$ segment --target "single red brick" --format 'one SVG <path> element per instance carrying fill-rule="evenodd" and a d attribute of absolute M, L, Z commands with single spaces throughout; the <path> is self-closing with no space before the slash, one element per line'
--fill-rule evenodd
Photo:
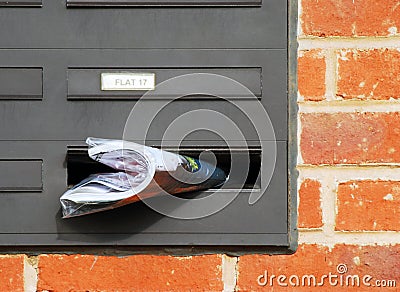
<path fill-rule="evenodd" d="M 325 86 L 325 81 L 326 63 L 325 58 L 321 50 L 311 50 L 307 51 L 300 51 L 298 61 L 298 88 L 300 95 L 304 97 L 304 100 L 315 101 L 319 101 L 324 99 L 326 87 Z"/>
<path fill-rule="evenodd" d="M 301 123 L 302 125 L 300 145 L 302 158 L 306 164 L 352 164 L 375 163 L 396 163 L 400 162 L 400 112 L 386 113 L 370 113 L 313 113 L 301 114 Z"/>
<path fill-rule="evenodd" d="M 352 0 L 345 0 L 341 1 L 333 0 L 302 0 L 302 10 L 301 19 L 303 34 L 308 35 L 321 37 L 330 36 L 349 36 L 353 35 L 354 13 L 355 8 L 353 4 Z"/>
<path fill-rule="evenodd" d="M 335 0 L 302 0 L 302 12 L 301 19 L 303 32 L 305 35 L 322 37 L 331 36 L 385 36 L 392 35 L 397 33 L 397 28 L 400 28 L 400 6 L 397 0 L 343 0 L 339 1 Z"/>
<path fill-rule="evenodd" d="M 63 291 L 182 291 L 186 290 L 201 291 L 219 291 L 223 289 L 220 255 L 212 255 L 185 257 L 141 255 L 124 257 L 81 255 L 40 255 L 39 260 L 39 273 L 38 290 Z"/>
<path fill-rule="evenodd" d="M 364 180 L 362 181 L 351 181 L 339 184 L 337 196 L 338 212 L 336 219 L 336 230 L 354 231 L 355 230 L 387 230 L 400 231 L 400 181 L 378 181 Z"/>
<path fill-rule="evenodd" d="M 339 61 L 338 78 L 337 95 L 347 99 L 353 98 L 364 99 L 386 100 L 390 98 L 400 98 L 400 52 L 396 50 L 381 49 L 379 50 L 368 50 L 362 51 L 358 50 L 348 51 L 339 51 Z"/>
<path fill-rule="evenodd" d="M 284 274 L 288 277 L 291 275 L 297 275 L 301 277 L 304 274 L 313 274 L 316 276 L 320 277 L 325 270 L 334 271 L 334 263 L 327 264 L 325 260 L 325 256 L 329 251 L 327 247 L 312 245 L 301 245 L 294 255 L 247 255 L 239 257 L 238 267 L 237 287 L 239 291 L 268 291 L 269 288 L 274 291 L 279 288 L 276 277 L 272 283 L 269 277 L 272 275 L 279 275 Z M 267 279 L 268 281 L 265 286 L 261 284 L 266 281 Z M 301 291 L 298 286 L 295 291 Z M 306 291 L 310 290 L 304 289 Z"/>
<path fill-rule="evenodd" d="M 301 228 L 317 228 L 322 227 L 322 218 L 321 201 L 321 197 L 320 190 L 321 186 L 320 182 L 316 180 L 307 179 L 302 182 L 299 191 L 299 202 L 298 215 L 299 213 L 298 222 L 298 226 Z"/>
<path fill-rule="evenodd" d="M 299 246 L 298 251 L 293 255 L 251 255 L 241 256 L 238 262 L 238 291 L 335 291 L 341 289 L 345 291 L 349 290 L 364 291 L 370 288 L 368 284 L 372 286 L 377 284 L 376 280 L 395 280 L 398 284 L 400 280 L 400 245 L 390 246 L 373 246 L 337 245 L 331 250 L 324 246 L 303 244 Z M 355 277 L 354 288 L 351 276 L 357 276 L 359 280 L 359 287 Z M 280 277 L 281 283 L 286 284 L 286 288 L 279 284 L 278 277 L 282 275 L 287 278 Z M 363 282 L 364 275 L 370 275 L 372 279 L 365 278 L 366 286 Z M 395 291 L 397 288 L 385 288 L 389 291 Z M 331 273 L 332 286 L 328 281 Z M 312 276 L 315 276 L 315 287 Z M 275 277 L 271 281 L 271 275 Z"/>
<path fill-rule="evenodd" d="M 0 257 L 0 291 L 5 292 L 13 292 L 24 291 L 24 255 L 18 255 L 16 256 L 5 256 Z"/>
<path fill-rule="evenodd" d="M 400 26 L 400 6 L 398 0 L 381 0 L 377 1 L 371 0 L 354 0 L 355 26 L 355 34 L 359 36 L 386 36 L 400 33 L 397 31 Z"/>

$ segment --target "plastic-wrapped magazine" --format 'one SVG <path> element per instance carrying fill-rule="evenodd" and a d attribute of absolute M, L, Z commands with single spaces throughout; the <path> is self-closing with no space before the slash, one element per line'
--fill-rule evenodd
<path fill-rule="evenodd" d="M 116 170 L 112 173 L 93 174 L 64 193 L 60 199 L 64 218 L 74 217 L 111 209 L 165 193 L 174 194 L 203 190 L 224 184 L 227 178 L 224 171 L 206 162 L 197 159 L 126 141 L 95 138 L 88 138 L 85 142 L 89 145 L 88 154 L 93 159 Z"/>

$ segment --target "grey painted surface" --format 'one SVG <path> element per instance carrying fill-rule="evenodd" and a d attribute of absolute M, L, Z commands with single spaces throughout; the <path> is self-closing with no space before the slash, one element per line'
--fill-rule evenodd
<path fill-rule="evenodd" d="M 0 22 L 3 27 L 0 31 L 0 37 L 3 48 L 222 48 L 275 48 L 285 49 L 287 41 L 287 11 L 286 2 L 281 0 L 265 0 L 261 7 L 243 7 L 237 6 L 229 7 L 191 8 L 172 7 L 148 8 L 116 8 L 98 7 L 94 9 L 80 8 L 66 8 L 66 0 L 43 0 L 42 8 L 27 9 L 15 8 L 0 9 Z"/>
<path fill-rule="evenodd" d="M 42 99 L 42 68 L 0 68 L 0 99 L 6 100 L 23 99 Z"/>
<path fill-rule="evenodd" d="M 68 85 L 74 95 L 86 80 L 68 79 L 68 68 L 102 68 L 101 72 L 107 72 L 116 68 L 140 68 L 146 72 L 152 68 L 167 67 L 177 68 L 177 72 L 185 68 L 184 72 L 188 72 L 191 66 L 196 73 L 200 68 L 259 67 L 262 71 L 262 92 L 261 101 L 272 120 L 277 140 L 287 140 L 287 65 L 286 61 L 287 55 L 285 50 L 150 50 L 75 50 L 0 50 L 0 62 L 8 67 L 35 66 L 43 66 L 43 101 L 3 101 L 0 105 L 0 114 L 4 121 L 0 130 L 0 138 L 6 140 L 82 140 L 89 136 L 97 136 L 111 138 L 121 138 L 125 123 L 137 97 L 114 100 L 112 92 L 101 92 L 102 99 L 94 101 L 87 98 L 68 99 Z M 211 101 L 196 97 L 191 102 L 183 101 L 174 102 L 167 107 L 154 122 L 148 138 L 152 140 L 161 139 L 165 129 L 175 116 L 197 108 L 206 108 L 219 111 L 235 121 L 249 140 L 257 140 L 258 136 L 247 117 L 234 106 L 222 100 Z M 259 95 L 260 77 L 253 68 L 251 75 L 256 79 L 250 81 L 243 77 L 241 69 L 231 69 L 234 74 L 227 74 L 238 81 L 242 81 Z M 88 83 L 86 92 L 94 90 L 97 85 L 93 85 L 93 79 L 90 75 L 85 77 Z M 252 103 L 253 101 L 243 97 L 238 103 Z M 148 100 L 156 106 L 164 101 Z M 197 139 L 215 139 L 208 136 L 199 136 Z M 215 72 L 213 68 L 209 71 L 203 68 L 202 72 Z M 170 74 L 177 74 L 171 70 Z"/>
<path fill-rule="evenodd" d="M 42 161 L 38 159 L 36 160 L 22 159 L 18 160 L 7 158 L 9 160 L 0 160 L 0 192 L 17 191 L 28 191 L 42 191 Z"/>

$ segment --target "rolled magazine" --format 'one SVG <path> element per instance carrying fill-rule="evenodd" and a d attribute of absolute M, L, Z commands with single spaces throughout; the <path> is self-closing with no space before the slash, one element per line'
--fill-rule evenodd
<path fill-rule="evenodd" d="M 64 193 L 60 199 L 62 208 L 63 218 L 75 217 L 112 209 L 162 194 L 178 194 L 188 192 L 198 191 L 221 186 L 227 179 L 225 172 L 219 168 L 205 161 L 126 141 L 95 138 L 87 138 L 86 142 L 89 146 L 88 153 L 90 158 L 114 169 L 116 172 L 93 174 Z"/>

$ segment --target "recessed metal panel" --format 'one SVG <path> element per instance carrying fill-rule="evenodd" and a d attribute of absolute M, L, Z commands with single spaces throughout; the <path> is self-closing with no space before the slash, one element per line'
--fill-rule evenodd
<path fill-rule="evenodd" d="M 32 99 L 42 99 L 42 69 L 36 68 L 0 68 L 0 100 Z"/>
<path fill-rule="evenodd" d="M 149 6 L 261 6 L 261 0 L 67 0 L 67 6 L 70 7 L 126 7 Z"/>
<path fill-rule="evenodd" d="M 5 7 L 41 7 L 42 5 L 42 0 L 8 0 L 6 1 L 0 1 L 0 8 Z"/>
<path fill-rule="evenodd" d="M 0 192 L 8 192 L 19 191 L 21 192 L 38 191 L 42 190 L 42 161 L 37 159 L 24 159 L 14 160 L 9 158 L 7 159 L 0 160 Z"/>
<path fill-rule="evenodd" d="M 218 96 L 233 98 L 250 98 L 255 96 L 261 98 L 262 92 L 262 68 L 188 68 L 180 68 L 177 66 L 174 68 L 123 68 L 118 69 L 114 68 L 93 69 L 75 68 L 68 69 L 68 99 L 73 100 L 106 100 L 127 99 L 136 100 L 144 95 L 147 91 L 138 89 L 129 90 L 129 86 L 125 86 L 125 84 L 115 84 L 109 85 L 106 91 L 102 88 L 103 84 L 101 82 L 103 74 L 118 74 L 126 75 L 133 74 L 154 74 L 155 85 L 175 77 L 187 74 L 205 73 L 210 74 L 216 74 L 224 76 L 240 83 L 245 86 L 251 91 L 246 95 L 242 95 L 238 96 L 233 90 L 229 92 L 229 88 L 225 88 L 226 92 L 220 91 Z M 166 98 L 177 97 L 181 91 L 177 87 L 175 92 L 169 92 L 163 95 L 156 93 L 151 95 L 147 98 Z M 213 99 L 217 98 L 214 96 L 205 96 L 197 95 L 195 96 L 187 96 L 183 98 L 195 100 L 200 98 Z M 114 83 L 119 79 L 114 78 Z M 148 90 L 155 89 L 150 87 Z"/>

